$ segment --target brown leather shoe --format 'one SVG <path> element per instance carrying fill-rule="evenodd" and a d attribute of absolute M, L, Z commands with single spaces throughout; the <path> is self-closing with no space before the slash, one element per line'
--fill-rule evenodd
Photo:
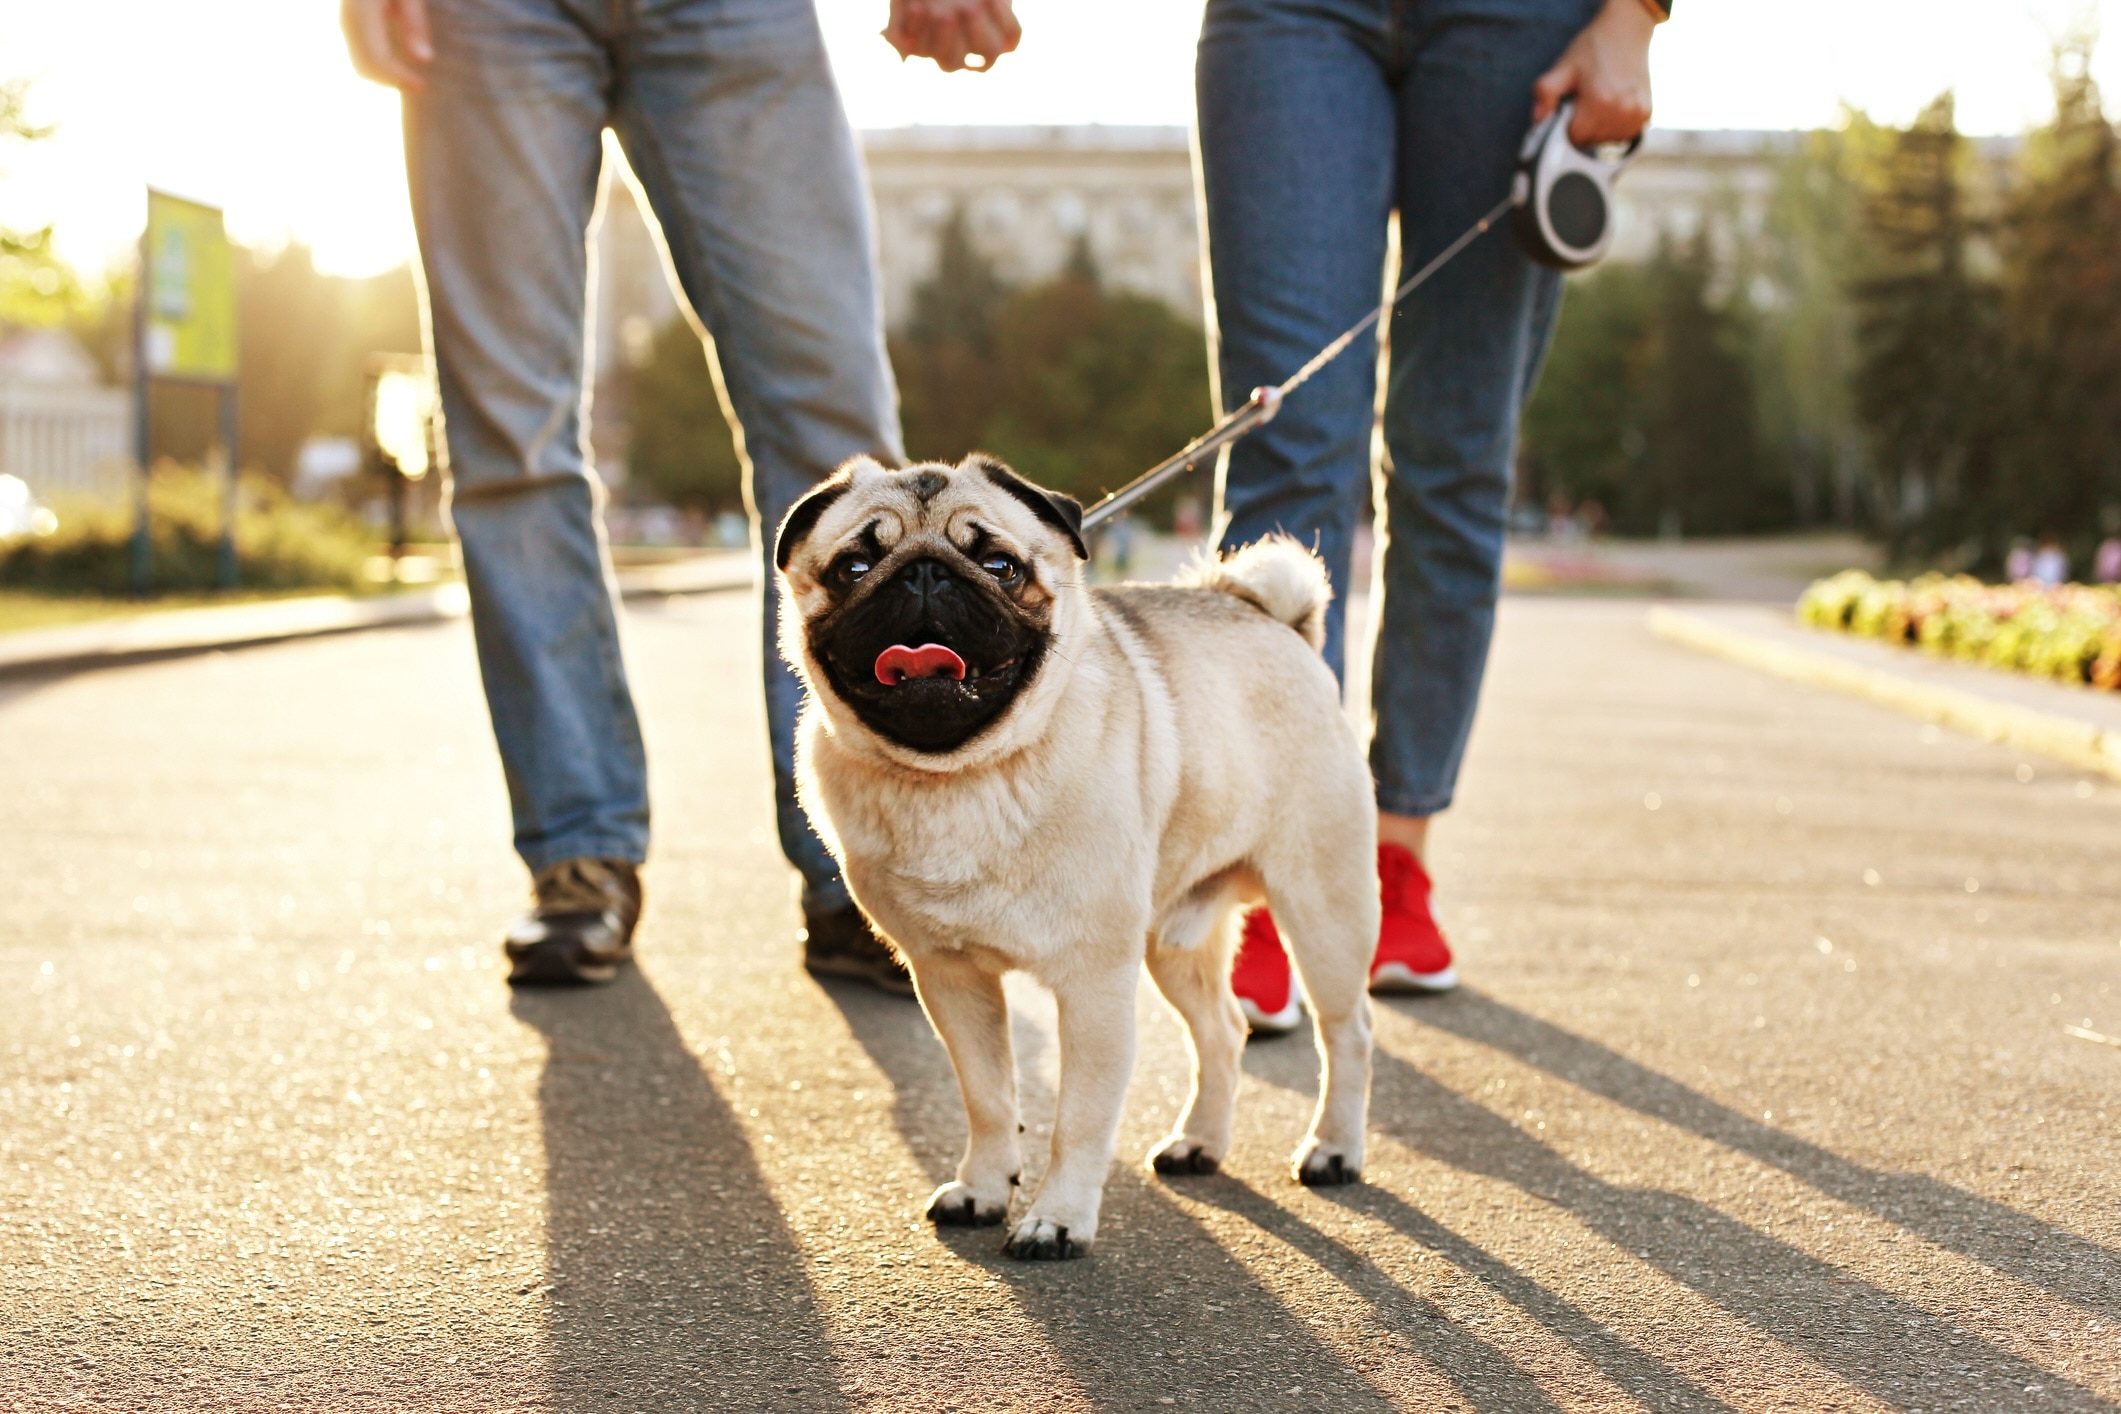
<path fill-rule="evenodd" d="M 895 953 L 875 934 L 859 907 L 851 903 L 836 909 L 805 913 L 805 926 L 798 933 L 804 949 L 804 967 L 814 975 L 844 977 L 864 981 L 887 993 L 910 997 L 916 994 L 911 975 Z"/>
<path fill-rule="evenodd" d="M 533 910 L 510 929 L 503 945 L 512 965 L 508 981 L 513 986 L 575 986 L 610 982 L 632 955 L 632 935 L 641 910 L 642 893 L 636 866 L 625 860 L 582 857 L 557 862 L 535 876 Z"/>

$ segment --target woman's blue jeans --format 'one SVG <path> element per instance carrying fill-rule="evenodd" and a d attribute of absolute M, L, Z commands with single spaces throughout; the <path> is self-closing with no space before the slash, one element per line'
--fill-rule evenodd
<path fill-rule="evenodd" d="M 810 0 L 430 0 L 436 55 L 425 92 L 405 100 L 408 171 L 422 260 L 427 321 L 442 393 L 453 524 L 462 546 L 479 660 L 513 808 L 516 849 L 534 871 L 575 855 L 644 859 L 650 825 L 643 744 L 623 666 L 594 475 L 586 455 L 585 338 L 590 271 L 585 240 L 603 178 L 603 130 L 615 131 L 662 230 L 672 271 L 711 339 L 719 380 L 748 464 L 747 498 L 765 544 L 792 501 L 850 455 L 901 459 L 895 392 L 883 346 L 868 193 Z M 780 837 L 814 907 L 844 903 L 847 892 L 794 797 L 792 736 L 800 688 L 776 649 L 777 590 L 768 562 L 762 646 Z"/>
<path fill-rule="evenodd" d="M 1599 0 L 1208 0 L 1198 54 L 1197 95 L 1213 297 L 1214 357 L 1226 406 L 1284 378 L 1381 299 L 1390 213 L 1399 212 L 1403 271 L 1415 270 L 1508 193 L 1516 153 L 1529 124 L 1532 84 L 1596 12 Z M 1380 810 L 1427 817 L 1451 803 L 1494 628 L 1517 424 L 1558 311 L 1560 279 L 1524 258 L 1506 229 L 1480 238 L 1402 306 L 1390 325 L 1381 455 L 1374 476 L 1379 542 L 1372 680 L 1372 765 Z M 1289 398 L 1276 419 L 1232 448 L 1218 487 L 1218 536 L 1226 549 L 1283 529 L 1320 550 L 1344 596 L 1363 495 L 1372 488 L 1378 376 L 1377 342 L 1367 337 Z M 1336 673 L 1344 671 L 1344 619 L 1336 596 L 1325 651 Z"/>

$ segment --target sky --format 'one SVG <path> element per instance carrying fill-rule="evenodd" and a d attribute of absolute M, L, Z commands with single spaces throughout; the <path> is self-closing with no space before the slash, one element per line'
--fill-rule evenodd
<path fill-rule="evenodd" d="M 62 254 L 91 270 L 121 259 L 144 218 L 143 187 L 150 185 L 226 206 L 231 233 L 249 243 L 307 242 L 325 270 L 366 275 L 403 261 L 411 252 L 395 94 L 358 80 L 346 65 L 332 0 L 0 0 L 0 75 L 32 81 L 32 116 L 56 129 L 47 142 L 0 151 L 0 227 L 54 226 Z M 2092 22 L 2112 37 L 2093 65 L 2109 94 L 2121 95 L 2121 0 L 1680 0 L 1676 19 L 1661 30 L 1652 50 L 1657 125 L 1670 128 L 1784 128 L 1832 125 L 1846 102 L 1882 121 L 1903 121 L 1943 88 L 1956 90 L 1962 127 L 1976 133 L 2019 132 L 2047 115 L 2050 45 L 2074 23 Z M 941 75 L 929 64 L 902 64 L 880 37 L 886 0 L 818 0 L 819 13 L 852 120 L 864 128 L 919 123 L 1187 123 L 1200 0 L 1017 0 L 1025 43 L 990 74 Z"/>

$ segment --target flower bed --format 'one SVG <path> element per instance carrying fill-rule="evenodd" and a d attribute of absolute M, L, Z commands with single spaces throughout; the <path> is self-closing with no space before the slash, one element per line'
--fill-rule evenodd
<path fill-rule="evenodd" d="M 1798 601 L 1797 616 L 1807 625 L 1913 645 L 1938 655 L 2121 691 L 2121 588 L 2070 584 L 2052 588 L 2028 582 L 1994 586 L 1968 576 L 1923 575 L 1911 581 L 1879 580 L 1855 569 L 1812 583 Z"/>

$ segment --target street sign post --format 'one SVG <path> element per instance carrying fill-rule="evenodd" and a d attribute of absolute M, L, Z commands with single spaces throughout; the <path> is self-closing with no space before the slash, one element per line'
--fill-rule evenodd
<path fill-rule="evenodd" d="M 149 483 L 151 472 L 151 389 L 156 381 L 210 386 L 218 391 L 220 457 L 227 480 L 218 577 L 223 588 L 236 587 L 237 565 L 234 531 L 237 508 L 237 411 L 238 340 L 234 253 L 227 238 L 220 209 L 149 189 L 135 313 L 135 437 L 138 466 L 136 518 L 132 549 L 132 579 L 135 592 L 144 596 L 152 590 L 152 552 Z"/>

